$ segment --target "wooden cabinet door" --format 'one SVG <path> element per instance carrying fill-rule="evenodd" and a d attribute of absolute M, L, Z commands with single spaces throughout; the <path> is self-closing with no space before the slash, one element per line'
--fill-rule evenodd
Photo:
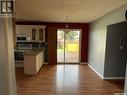
<path fill-rule="evenodd" d="M 37 36 L 37 32 L 36 28 L 32 28 L 32 40 L 35 41 Z"/>
<path fill-rule="evenodd" d="M 37 41 L 40 42 L 38 41 L 45 42 L 45 27 L 47 26 L 39 25 L 16 25 L 16 36 L 30 37 L 30 40 L 35 41 Z"/>
<path fill-rule="evenodd" d="M 38 40 L 44 42 L 45 42 L 45 27 L 47 27 L 42 25 L 41 27 L 40 25 L 37 27 L 38 31 Z"/>
<path fill-rule="evenodd" d="M 32 29 L 36 29 L 36 26 L 32 25 L 16 25 L 16 36 L 19 36 L 30 37 L 31 40 L 32 38 Z"/>
<path fill-rule="evenodd" d="M 43 29 L 39 29 L 39 40 L 42 41 L 44 40 L 43 35 L 44 37 L 43 32 L 44 32 Z"/>

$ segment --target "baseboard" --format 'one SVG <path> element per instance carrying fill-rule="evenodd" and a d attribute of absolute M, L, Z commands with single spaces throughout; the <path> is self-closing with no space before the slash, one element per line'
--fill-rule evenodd
<path fill-rule="evenodd" d="M 126 78 L 124 77 L 105 77 L 102 79 L 107 80 L 124 80 Z"/>
<path fill-rule="evenodd" d="M 80 64 L 89 64 L 86 62 L 80 62 Z"/>
<path fill-rule="evenodd" d="M 24 67 L 23 62 L 24 61 L 15 61 L 15 67 Z"/>
<path fill-rule="evenodd" d="M 98 73 L 92 66 L 88 64 L 89 67 L 96 73 L 98 74 L 96 75 L 98 75 L 104 80 L 124 80 L 126 78 L 124 77 L 104 77 Z"/>
<path fill-rule="evenodd" d="M 16 62 L 15 65 L 15 67 L 24 67 L 23 62 Z M 48 64 L 48 62 L 44 62 L 44 64 Z"/>
<path fill-rule="evenodd" d="M 44 64 L 48 64 L 48 62 L 44 62 Z"/>
<path fill-rule="evenodd" d="M 88 65 L 97 75 L 103 79 L 104 79 L 102 75 L 97 72 L 89 63 Z"/>
<path fill-rule="evenodd" d="M 24 67 L 23 64 L 15 64 L 15 67 Z"/>

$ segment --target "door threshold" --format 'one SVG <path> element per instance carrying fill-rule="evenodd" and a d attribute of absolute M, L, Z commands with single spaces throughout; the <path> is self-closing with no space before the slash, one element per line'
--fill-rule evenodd
<path fill-rule="evenodd" d="M 76 65 L 80 64 L 80 62 L 76 63 L 71 62 L 73 63 L 68 62 L 62 63 L 64 62 L 60 63 L 59 62 L 56 64 L 61 65 L 61 64 L 64 65 L 62 64 L 67 65 L 65 64 L 69 65 L 73 65 L 78 64 Z"/>

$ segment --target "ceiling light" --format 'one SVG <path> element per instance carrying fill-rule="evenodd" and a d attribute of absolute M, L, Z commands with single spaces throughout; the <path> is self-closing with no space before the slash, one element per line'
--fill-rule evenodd
<path fill-rule="evenodd" d="M 68 25 L 68 16 L 66 16 L 66 23 L 65 28 L 66 28 L 70 27 Z"/>

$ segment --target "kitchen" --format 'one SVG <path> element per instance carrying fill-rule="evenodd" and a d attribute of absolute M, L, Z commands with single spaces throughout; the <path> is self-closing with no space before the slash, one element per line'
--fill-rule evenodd
<path fill-rule="evenodd" d="M 31 75 L 36 75 L 37 73 L 44 63 L 46 59 L 45 57 L 46 53 L 47 42 L 46 44 L 45 41 L 45 30 L 46 26 L 42 25 L 16 25 L 16 43 L 14 51 L 15 51 L 15 66 L 18 67 L 24 67 L 24 74 Z"/>

